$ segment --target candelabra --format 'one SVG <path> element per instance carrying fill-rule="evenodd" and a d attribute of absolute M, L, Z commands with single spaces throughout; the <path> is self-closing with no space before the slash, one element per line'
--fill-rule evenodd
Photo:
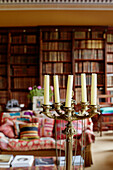
<path fill-rule="evenodd" d="M 100 113 L 98 112 L 97 111 L 97 105 L 89 105 L 89 103 L 87 102 L 81 102 L 81 110 L 80 110 L 77 115 L 75 111 L 75 106 L 76 104 L 74 100 L 72 98 L 71 103 L 71 107 L 65 107 L 64 104 L 58 103 L 53 104 L 53 106 L 51 107 L 51 106 L 46 104 L 42 105 L 43 109 L 42 113 L 46 115 L 48 117 L 54 119 L 61 119 L 67 121 L 67 124 L 65 129 L 64 132 L 65 133 L 67 137 L 66 138 L 66 170 L 72 170 L 72 144 L 73 136 L 75 133 L 75 129 L 73 127 L 72 122 L 75 120 L 80 120 L 93 117 L 95 115 Z M 52 107 L 57 113 L 57 115 L 56 115 L 51 112 L 50 111 Z"/>

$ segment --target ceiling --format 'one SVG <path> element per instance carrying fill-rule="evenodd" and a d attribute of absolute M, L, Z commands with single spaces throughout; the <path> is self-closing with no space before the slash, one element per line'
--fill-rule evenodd
<path fill-rule="evenodd" d="M 46 8 L 48 7 L 42 8 L 36 8 L 36 6 L 31 8 L 17 8 L 17 6 L 13 6 L 13 8 L 10 7 L 12 6 L 2 6 L 5 8 L 0 8 L 0 27 L 15 26 L 29 26 L 48 25 L 102 25 L 113 26 L 113 8 L 106 9 L 104 8 L 95 8 L 91 9 L 90 7 L 88 8 L 76 8 L 71 8 L 68 7 L 64 8 Z"/>

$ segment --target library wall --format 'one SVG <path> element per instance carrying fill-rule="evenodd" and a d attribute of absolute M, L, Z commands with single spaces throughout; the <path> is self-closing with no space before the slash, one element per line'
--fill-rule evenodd
<path fill-rule="evenodd" d="M 60 97 L 63 101 L 66 97 L 67 79 L 69 74 L 74 74 L 74 81 L 73 85 L 74 93 L 74 97 L 78 104 L 81 100 L 81 73 L 86 73 L 86 81 L 87 87 L 88 99 L 90 102 L 91 77 L 92 73 L 97 73 L 97 78 L 98 84 L 97 88 L 99 93 L 112 93 L 113 89 L 113 29 L 108 27 L 101 26 L 42 26 L 40 27 L 30 27 L 4 28 L 0 28 L 0 95 L 2 96 L 0 99 L 0 104 L 6 105 L 7 101 L 13 98 L 19 100 L 19 104 L 24 103 L 27 109 L 30 102 L 27 97 L 28 93 L 28 87 L 36 85 L 41 85 L 43 88 L 44 78 L 45 73 L 50 75 L 50 85 L 53 85 L 53 75 L 57 74 L 59 78 Z"/>

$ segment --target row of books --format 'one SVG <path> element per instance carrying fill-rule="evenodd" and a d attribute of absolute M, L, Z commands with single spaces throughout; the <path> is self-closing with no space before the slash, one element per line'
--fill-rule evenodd
<path fill-rule="evenodd" d="M 59 73 L 71 73 L 72 66 L 70 65 L 72 64 L 64 63 L 44 63 L 43 66 L 43 71 L 42 69 L 43 73 L 49 73 L 47 74 L 56 73 L 54 74 Z"/>
<path fill-rule="evenodd" d="M 107 44 L 107 52 L 113 52 L 113 44 Z"/>
<path fill-rule="evenodd" d="M 5 103 L 6 104 L 8 100 L 8 92 L 6 91 L 0 91 L 0 97 L 1 95 L 0 100 L 1 105 L 3 103 Z M 3 88 L 3 87 L 2 86 L 2 88 Z"/>
<path fill-rule="evenodd" d="M 76 88 L 75 91 L 75 98 L 77 103 L 81 103 L 80 102 L 82 99 L 82 93 L 81 88 Z M 91 99 L 91 88 L 90 90 L 87 86 L 87 101 L 89 101 L 90 103 Z"/>
<path fill-rule="evenodd" d="M 29 54 L 33 54 L 37 53 L 37 47 L 36 46 L 28 45 L 14 45 L 16 46 L 11 46 L 11 53 L 14 54 L 24 54 L 28 53 Z"/>
<path fill-rule="evenodd" d="M 65 100 L 66 98 L 66 89 L 60 89 L 60 99 Z"/>
<path fill-rule="evenodd" d="M 83 38 L 81 39 L 86 38 L 86 32 L 82 31 L 76 31 L 78 32 L 74 32 L 74 38 Z"/>
<path fill-rule="evenodd" d="M 92 49 L 94 50 L 75 50 L 74 53 L 74 59 L 103 59 L 103 50 L 96 50 Z"/>
<path fill-rule="evenodd" d="M 81 85 L 81 75 L 79 74 L 75 76 L 75 87 L 76 85 L 79 86 Z M 91 85 L 91 75 L 86 75 L 86 85 Z"/>
<path fill-rule="evenodd" d="M 14 87 L 16 89 L 23 89 L 21 88 L 26 89 L 31 86 L 31 87 L 35 85 L 33 84 L 37 84 L 36 79 L 37 78 L 30 78 L 25 77 L 21 78 L 14 78 L 13 82 L 14 80 L 14 85 L 12 81 L 12 87 Z"/>
<path fill-rule="evenodd" d="M 43 46 L 42 49 L 45 50 L 71 50 L 71 43 L 67 42 L 43 42 Z"/>
<path fill-rule="evenodd" d="M 5 154 L 3 155 L 4 154 L 0 155 L 0 167 L 3 168 L 18 167 L 22 168 L 20 167 L 30 167 L 34 165 L 36 166 L 48 168 L 52 166 L 55 166 L 55 161 L 53 157 L 36 157 L 36 158 L 32 155 L 16 155 L 15 157 L 12 155 L 7 155 Z M 79 155 L 76 156 L 73 156 L 72 159 L 72 165 L 77 166 L 75 165 L 79 166 L 82 165 L 83 168 L 84 162 L 84 158 Z M 62 157 L 58 157 L 59 166 L 65 166 L 66 164 L 66 160 L 65 156 L 60 156 Z"/>
<path fill-rule="evenodd" d="M 76 62 L 75 65 L 75 73 L 80 72 L 103 72 L 104 67 L 103 63 L 94 62 L 90 62 L 86 61 L 88 62 Z"/>
<path fill-rule="evenodd" d="M 26 35 L 22 34 L 24 35 L 12 35 L 11 38 L 11 43 L 20 43 L 18 44 L 23 43 L 34 43 L 32 44 L 36 43 L 36 35 Z"/>
<path fill-rule="evenodd" d="M 38 61 L 37 56 L 27 56 L 20 55 L 16 56 L 10 56 L 10 63 L 13 64 L 36 64 Z"/>
<path fill-rule="evenodd" d="M 12 69 L 12 75 L 17 76 L 27 76 L 25 75 L 33 76 L 37 76 L 37 66 L 28 66 L 30 67 L 26 66 L 20 66 L 22 67 L 18 66 L 13 66 Z"/>
<path fill-rule="evenodd" d="M 7 66 L 5 65 L 0 65 L 0 75 L 6 75 L 7 73 Z"/>
<path fill-rule="evenodd" d="M 43 61 L 71 61 L 71 53 L 69 52 L 43 52 Z"/>
<path fill-rule="evenodd" d="M 113 34 L 107 34 L 107 42 L 113 42 Z"/>
<path fill-rule="evenodd" d="M 108 88 L 107 91 L 108 96 L 109 95 L 113 95 L 113 88 Z M 108 99 L 108 103 L 113 103 L 113 97 L 109 98 Z"/>
<path fill-rule="evenodd" d="M 75 98 L 77 103 L 81 103 L 80 102 L 82 98 L 82 95 L 81 88 L 77 87 L 79 88 L 75 88 Z M 87 101 L 91 102 L 91 87 L 87 87 L 87 91 L 86 89 L 87 93 Z M 97 88 L 97 92 L 98 96 L 99 94 L 103 94 L 103 88 Z"/>
<path fill-rule="evenodd" d="M 63 93 L 64 95 L 65 93 L 65 89 L 62 89 L 67 87 L 67 80 L 68 76 L 66 75 L 65 75 L 61 74 L 63 75 L 58 75 L 59 86 L 61 95 L 63 98 L 64 99 L 66 98 L 62 96 L 66 96 L 61 94 Z M 53 75 L 51 76 L 50 74 L 50 85 L 53 85 Z M 43 78 L 44 80 L 44 75 Z M 63 91 L 63 92 L 62 93 L 62 91 Z"/>
<path fill-rule="evenodd" d="M 81 40 L 77 41 L 76 39 L 75 44 L 75 48 L 83 48 L 94 49 L 98 48 L 96 49 L 100 49 L 104 48 L 104 44 L 102 40 Z"/>
<path fill-rule="evenodd" d="M 0 35 L 0 43 L 7 43 L 8 41 L 8 35 Z"/>
<path fill-rule="evenodd" d="M 113 73 L 113 65 L 108 65 L 107 63 L 107 72 L 109 72 Z"/>
<path fill-rule="evenodd" d="M 107 77 L 107 86 L 113 86 L 113 74 L 108 74 Z"/>
<path fill-rule="evenodd" d="M 74 33 L 74 38 L 78 38 L 85 39 L 86 38 L 99 39 L 104 37 L 103 32 L 95 32 L 91 31 L 87 32 L 82 31 L 78 31 Z"/>
<path fill-rule="evenodd" d="M 0 88 L 3 89 L 7 88 L 7 78 L 0 76 Z"/>
<path fill-rule="evenodd" d="M 65 31 L 64 32 L 60 31 L 57 29 L 55 31 L 51 32 L 47 31 L 43 32 L 43 39 L 46 40 L 56 40 L 60 39 L 65 40 L 70 40 L 71 38 L 71 32 Z"/>
<path fill-rule="evenodd" d="M 97 74 L 97 84 L 99 85 L 103 85 L 104 83 L 104 75 L 100 74 Z M 81 74 L 77 74 L 76 76 L 75 74 L 75 86 L 80 86 L 81 84 Z M 92 79 L 90 74 L 86 74 L 86 85 L 91 85 L 91 79 Z"/>
<path fill-rule="evenodd" d="M 107 62 L 113 62 L 113 54 L 107 54 Z"/>

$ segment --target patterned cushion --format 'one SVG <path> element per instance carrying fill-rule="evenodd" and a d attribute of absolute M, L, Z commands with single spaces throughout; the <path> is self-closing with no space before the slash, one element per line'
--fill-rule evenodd
<path fill-rule="evenodd" d="M 14 126 L 15 136 L 16 134 L 15 138 L 18 138 L 20 133 L 20 130 L 19 125 L 22 124 L 26 124 L 26 123 L 22 121 L 16 121 L 18 120 L 12 122 L 14 122 Z"/>
<path fill-rule="evenodd" d="M 2 123 L 6 121 L 7 120 L 14 121 L 18 120 L 16 121 L 22 121 L 27 123 L 31 123 L 32 122 L 32 118 L 29 116 L 24 116 L 20 117 L 22 116 L 16 117 L 17 116 L 13 117 L 9 116 L 10 117 L 5 117 L 2 119 Z"/>
<path fill-rule="evenodd" d="M 53 135 L 54 120 L 55 119 L 51 119 L 47 117 L 43 116 L 44 117 L 33 117 L 32 120 L 33 124 L 34 123 L 38 122 L 39 124 L 39 128 L 38 133 L 40 137 L 52 137 Z"/>
<path fill-rule="evenodd" d="M 20 139 L 38 139 L 39 138 L 38 133 L 38 123 L 29 123 L 27 124 L 21 124 L 19 125 L 20 129 Z"/>
<path fill-rule="evenodd" d="M 9 120 L 5 120 L 7 121 L 3 123 L 0 127 L 0 132 L 1 132 L 6 136 L 10 138 L 14 138 L 15 136 L 13 124 L 13 122 Z"/>
<path fill-rule="evenodd" d="M 11 122 L 14 118 L 15 120 L 20 117 L 21 117 L 21 113 L 19 112 L 15 113 L 15 112 L 10 113 L 8 112 L 3 112 L 2 115 L 1 119 L 1 123 L 5 122 L 7 119 L 11 120 Z"/>

